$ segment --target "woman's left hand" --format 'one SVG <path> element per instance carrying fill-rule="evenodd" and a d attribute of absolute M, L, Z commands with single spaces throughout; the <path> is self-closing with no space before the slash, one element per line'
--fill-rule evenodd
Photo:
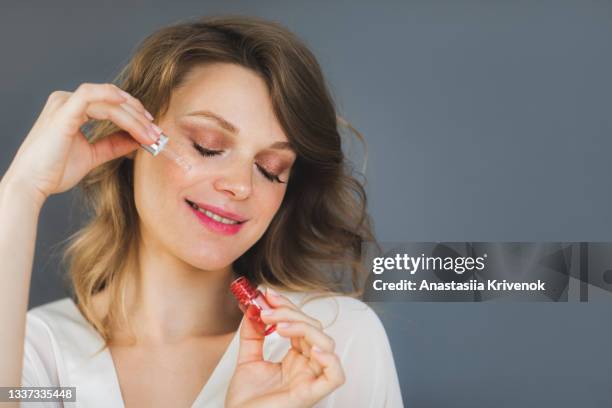
<path fill-rule="evenodd" d="M 265 337 L 248 315 L 255 309 L 247 309 L 240 332 L 240 342 L 237 366 L 228 388 L 225 401 L 225 408 L 294 408 L 311 407 L 344 383 L 345 377 L 339 358 L 334 352 L 335 343 L 332 338 L 323 332 L 321 322 L 305 314 L 286 297 L 267 289 L 265 297 L 273 308 L 270 314 L 262 313 L 260 318 L 267 324 L 277 324 L 276 330 L 279 335 L 291 339 L 291 347 L 281 362 L 276 363 L 263 360 L 263 346 Z"/>

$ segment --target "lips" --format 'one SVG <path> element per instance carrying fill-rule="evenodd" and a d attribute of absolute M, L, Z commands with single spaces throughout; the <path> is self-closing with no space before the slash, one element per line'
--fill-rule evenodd
<path fill-rule="evenodd" d="M 206 227 L 210 231 L 218 234 L 230 236 L 237 234 L 245 224 L 247 220 L 243 217 L 226 211 L 222 211 L 215 207 L 206 205 L 202 208 L 197 204 L 189 200 L 185 200 L 185 202 L 201 224 Z M 226 218 L 230 213 L 233 218 Z M 213 213 L 210 208 L 217 209 Z M 226 214 L 226 216 L 222 216 L 218 213 Z"/>
<path fill-rule="evenodd" d="M 235 213 L 230 212 L 214 206 L 196 202 L 192 201 L 188 199 L 185 199 L 186 203 L 193 208 L 198 210 L 212 213 L 214 216 L 233 221 L 238 224 L 242 224 L 248 220 L 247 218 Z"/>

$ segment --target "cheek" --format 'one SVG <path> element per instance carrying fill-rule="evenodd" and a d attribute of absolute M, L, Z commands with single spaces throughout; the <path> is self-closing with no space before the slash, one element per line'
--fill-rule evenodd
<path fill-rule="evenodd" d="M 257 193 L 257 205 L 253 208 L 259 208 L 261 219 L 265 221 L 266 227 L 271 222 L 281 205 L 286 191 L 285 187 L 280 188 L 276 185 L 262 184 Z M 270 183 L 265 181 L 261 183 Z"/>
<path fill-rule="evenodd" d="M 286 188 L 281 188 L 283 189 L 277 189 L 277 190 L 273 196 L 274 201 L 271 203 L 272 215 L 273 215 L 277 212 L 281 205 L 285 194 Z"/>
<path fill-rule="evenodd" d="M 134 170 L 134 192 L 136 205 L 142 217 L 151 221 L 158 220 L 166 214 L 166 211 L 172 211 L 176 209 L 176 198 L 184 177 L 180 168 L 162 156 L 151 157 L 145 152 L 139 152 L 139 156 L 135 157 Z"/>

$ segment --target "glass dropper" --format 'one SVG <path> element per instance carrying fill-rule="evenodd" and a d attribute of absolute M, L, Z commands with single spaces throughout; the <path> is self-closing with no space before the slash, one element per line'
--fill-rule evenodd
<path fill-rule="evenodd" d="M 168 144 L 169 139 L 163 132 L 160 136 L 158 141 L 150 145 L 141 144 L 141 147 L 154 156 L 156 156 L 161 153 L 164 156 L 180 167 L 186 172 L 189 172 L 192 168 L 192 167 L 188 160 L 182 155 L 179 152 L 174 146 Z"/>

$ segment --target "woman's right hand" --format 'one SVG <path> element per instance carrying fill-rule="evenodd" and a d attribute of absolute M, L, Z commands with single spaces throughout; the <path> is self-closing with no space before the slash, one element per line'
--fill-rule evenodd
<path fill-rule="evenodd" d="M 139 147 L 139 143 L 151 144 L 158 140 L 161 130 L 152 123 L 153 118 L 139 101 L 113 84 L 97 84 L 83 83 L 74 92 L 56 91 L 51 93 L 41 113 L 19 149 L 5 176 L 26 190 L 35 201 L 41 206 L 49 195 L 65 191 L 73 187 L 93 168 L 105 162 L 127 154 Z M 123 130 L 90 144 L 79 128 L 90 119 L 110 120 Z"/>

